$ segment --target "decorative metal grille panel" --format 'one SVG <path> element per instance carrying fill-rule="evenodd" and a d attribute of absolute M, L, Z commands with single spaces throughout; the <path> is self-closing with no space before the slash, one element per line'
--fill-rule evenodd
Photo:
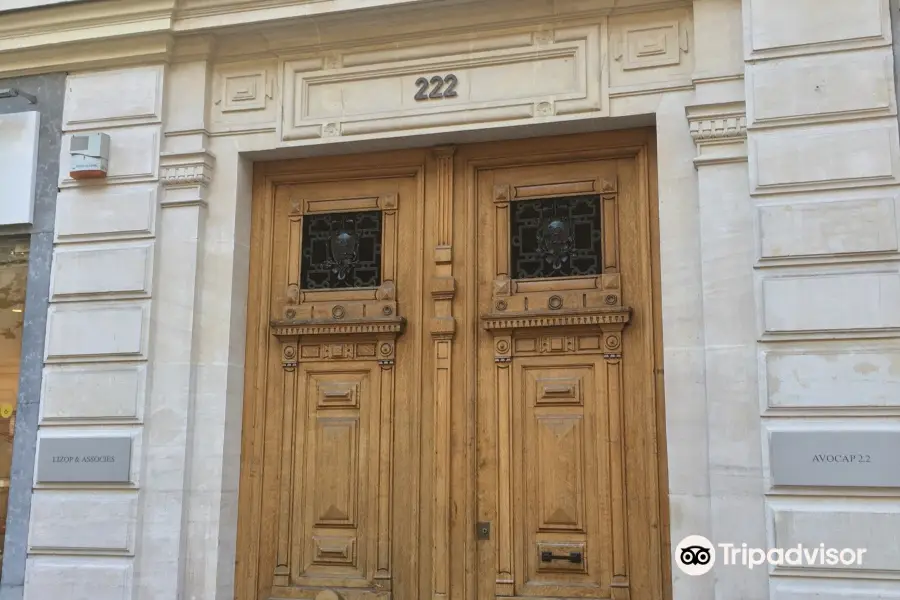
<path fill-rule="evenodd" d="M 380 211 L 317 214 L 308 214 L 303 216 L 303 235 L 301 265 L 301 288 L 306 289 L 334 289 L 376 287 L 381 285 L 382 215 Z"/>
<path fill-rule="evenodd" d="M 511 274 L 514 279 L 527 279 L 595 275 L 600 273 L 602 240 L 600 196 L 576 196 L 511 202 L 510 206 Z"/>

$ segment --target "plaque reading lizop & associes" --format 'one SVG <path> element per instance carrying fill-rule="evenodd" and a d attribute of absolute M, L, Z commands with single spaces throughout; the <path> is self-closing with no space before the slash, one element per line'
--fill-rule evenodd
<path fill-rule="evenodd" d="M 854 487 L 900 487 L 900 431 L 847 430 L 837 431 L 819 431 L 771 431 L 770 436 L 770 463 L 773 486 Z"/>
<path fill-rule="evenodd" d="M 41 438 L 37 463 L 37 483 L 126 483 L 130 481 L 132 438 L 128 436 L 115 437 Z"/>

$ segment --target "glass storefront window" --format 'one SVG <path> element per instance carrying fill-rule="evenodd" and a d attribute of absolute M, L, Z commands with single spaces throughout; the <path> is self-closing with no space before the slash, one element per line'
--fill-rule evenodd
<path fill-rule="evenodd" d="M 15 420 L 24 318 L 24 310 L 28 265 L 28 239 L 6 239 L 0 238 L 0 559 L 2 555 L 6 528 L 6 520 L 12 457 Z"/>

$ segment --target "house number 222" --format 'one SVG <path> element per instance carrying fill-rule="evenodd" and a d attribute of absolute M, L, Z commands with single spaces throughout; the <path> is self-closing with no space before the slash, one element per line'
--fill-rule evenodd
<path fill-rule="evenodd" d="M 414 97 L 415 100 L 420 101 L 432 99 L 437 99 L 457 97 L 456 87 L 458 84 L 458 79 L 454 74 L 450 74 L 443 77 L 436 75 L 430 78 L 422 77 L 418 78 L 415 83 L 418 89 Z"/>

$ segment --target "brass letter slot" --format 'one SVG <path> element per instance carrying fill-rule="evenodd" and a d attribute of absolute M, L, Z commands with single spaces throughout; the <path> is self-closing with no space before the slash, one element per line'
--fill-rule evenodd
<path fill-rule="evenodd" d="M 542 551 L 540 554 L 541 558 L 541 562 L 550 562 L 555 560 L 566 561 L 576 564 L 582 564 L 582 552 L 572 552 L 567 555 L 555 555 L 549 551 Z"/>
<path fill-rule="evenodd" d="M 544 387 L 544 392 L 545 396 L 552 396 L 556 397 L 560 396 L 569 397 L 574 396 L 575 390 L 573 385 L 549 385 Z"/>

